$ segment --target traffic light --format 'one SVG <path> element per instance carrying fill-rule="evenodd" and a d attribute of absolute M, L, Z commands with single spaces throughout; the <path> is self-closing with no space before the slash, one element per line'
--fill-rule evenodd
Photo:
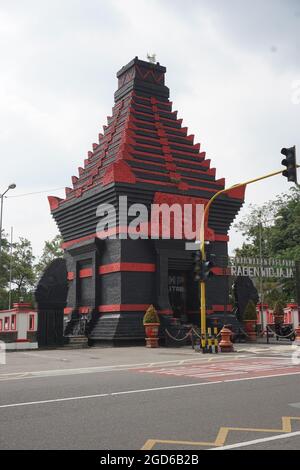
<path fill-rule="evenodd" d="M 213 269 L 214 265 L 213 261 L 210 260 L 212 259 L 208 259 L 202 262 L 202 280 L 205 282 L 211 277 L 213 276 L 212 267 Z"/>
<path fill-rule="evenodd" d="M 293 182 L 297 184 L 297 174 L 296 153 L 296 147 L 294 146 L 290 148 L 283 148 L 282 147 L 281 152 L 285 157 L 286 158 L 281 161 L 282 165 L 286 166 L 286 171 L 285 169 L 282 173 L 284 177 L 285 176 L 289 182 Z"/>
<path fill-rule="evenodd" d="M 197 281 L 201 281 L 202 279 L 202 255 L 200 251 L 197 251 L 193 253 L 194 262 L 193 260 L 193 262 L 194 270 L 193 268 L 194 274 L 194 280 Z"/>
<path fill-rule="evenodd" d="M 209 278 L 213 276 L 212 268 L 215 266 L 214 262 L 210 259 L 215 255 L 209 255 L 209 258 L 205 260 L 202 259 L 202 255 L 200 251 L 196 251 L 193 255 L 194 261 L 193 260 L 194 272 L 194 280 L 197 281 L 206 282 Z"/>

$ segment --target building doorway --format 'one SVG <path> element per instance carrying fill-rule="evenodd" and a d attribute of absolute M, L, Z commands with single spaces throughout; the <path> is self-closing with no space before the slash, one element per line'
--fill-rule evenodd
<path fill-rule="evenodd" d="M 168 286 L 169 300 L 171 307 L 173 311 L 174 317 L 184 322 L 187 320 L 186 309 L 186 288 L 187 284 L 186 273 L 185 271 L 173 270 L 169 270 L 168 275 Z"/>

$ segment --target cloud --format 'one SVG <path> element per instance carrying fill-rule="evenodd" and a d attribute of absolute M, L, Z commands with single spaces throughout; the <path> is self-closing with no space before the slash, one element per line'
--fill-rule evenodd
<path fill-rule="evenodd" d="M 0 83 L 0 149 L 1 159 L 0 192 L 13 180 L 19 185 L 13 194 L 69 186 L 71 176 L 75 174 L 110 113 L 117 82 L 114 74 L 136 55 L 145 59 L 147 52 L 155 52 L 160 63 L 167 66 L 167 81 L 174 107 L 212 160 L 219 177 L 226 177 L 227 183 L 231 184 L 280 168 L 281 146 L 300 145 L 298 129 L 300 106 L 292 103 L 293 83 L 300 79 L 298 56 L 300 36 L 299 30 L 300 10 L 296 1 L 267 0 L 263 3 L 232 0 L 224 1 L 131 0 L 39 1 L 0 2 L 0 49 L 2 64 Z M 39 195 L 6 199 L 4 223 L 7 232 L 10 225 L 14 225 L 16 234 L 32 239 L 36 252 L 40 252 L 44 240 L 52 237 L 56 232 L 44 193 Z M 247 202 L 260 203 L 289 188 L 281 176 L 247 189 Z M 233 246 L 242 240 L 232 232 Z"/>

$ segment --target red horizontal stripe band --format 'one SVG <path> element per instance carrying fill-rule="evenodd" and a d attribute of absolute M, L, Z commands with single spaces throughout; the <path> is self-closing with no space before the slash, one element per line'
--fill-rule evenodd
<path fill-rule="evenodd" d="M 222 312 L 226 310 L 227 312 L 231 312 L 232 310 L 232 305 L 228 304 L 229 305 L 225 306 L 222 304 L 215 304 L 217 305 L 212 305 L 212 308 L 207 310 L 208 315 L 209 314 L 217 312 Z M 187 314 L 199 314 L 200 316 L 200 308 L 199 306 L 199 310 L 189 310 L 188 309 Z M 225 308 L 226 307 L 228 308 Z"/>
<path fill-rule="evenodd" d="M 113 264 L 109 264 L 100 266 L 98 271 L 101 275 L 110 273 L 115 272 L 125 271 L 132 272 L 155 272 L 156 267 L 155 264 L 149 263 L 111 263 Z"/>
<path fill-rule="evenodd" d="M 62 244 L 62 248 L 65 249 L 77 243 L 78 243 L 96 238 L 97 235 L 94 233 L 89 235 L 88 235 L 80 238 L 71 240 Z"/>
<path fill-rule="evenodd" d="M 79 243 L 96 238 L 97 238 L 97 233 L 94 233 L 89 235 L 65 242 L 62 244 L 62 248 L 65 249 L 75 244 Z M 108 236 L 111 234 L 126 233 L 127 229 L 126 227 L 116 227 L 104 233 Z M 215 234 L 214 237 L 215 237 L 215 241 L 228 241 L 229 237 L 227 235 L 219 234 Z M 98 234 L 101 235 L 101 233 Z M 73 274 L 75 273 L 70 273 Z"/>
<path fill-rule="evenodd" d="M 223 311 L 227 310 L 227 312 L 232 311 L 232 306 L 231 304 L 225 305 L 219 304 L 221 305 L 212 305 L 212 309 L 215 311 Z"/>
<path fill-rule="evenodd" d="M 64 314 L 67 315 L 71 314 L 73 310 L 73 307 L 67 307 L 65 308 L 64 309 Z"/>
<path fill-rule="evenodd" d="M 146 311 L 149 306 L 148 304 L 115 304 L 111 305 L 103 305 L 98 307 L 98 311 L 101 313 L 107 313 L 115 311 Z M 93 307 L 87 306 L 83 307 L 79 307 L 78 312 L 82 314 L 87 314 L 91 312 L 92 308 Z M 164 315 L 172 315 L 174 311 L 167 309 L 163 310 L 158 310 L 158 313 Z M 65 315 L 73 313 L 74 307 L 67 307 L 63 310 Z"/>
<path fill-rule="evenodd" d="M 112 312 L 121 312 L 140 311 L 145 312 L 149 306 L 151 304 L 113 304 L 109 305 L 100 305 L 97 310 L 101 313 Z"/>
<path fill-rule="evenodd" d="M 126 312 L 127 311 L 146 311 L 149 306 L 148 304 L 112 304 L 108 305 L 102 305 L 98 306 L 98 311 L 101 313 L 106 313 L 120 311 Z M 232 305 L 225 306 L 221 304 L 217 304 L 212 306 L 212 308 L 207 310 L 207 313 L 210 314 L 216 312 L 221 312 L 226 310 L 228 312 L 232 310 Z M 84 314 L 89 314 L 93 307 L 88 306 L 83 306 L 78 308 L 79 313 Z M 173 315 L 173 309 L 162 309 L 157 312 L 162 315 Z M 73 313 L 74 307 L 66 307 L 64 310 L 64 314 L 68 314 Z M 185 313 L 190 314 L 200 314 L 200 310 L 189 310 Z"/>
<path fill-rule="evenodd" d="M 165 315 L 173 315 L 173 310 L 167 309 L 163 309 L 165 310 L 158 310 L 158 314 Z"/>
<path fill-rule="evenodd" d="M 79 309 L 78 310 L 80 314 L 89 314 L 91 310 L 91 307 L 79 307 Z"/>
<path fill-rule="evenodd" d="M 92 276 L 92 268 L 84 268 L 86 269 L 81 269 L 79 272 L 79 278 L 93 277 Z"/>
<path fill-rule="evenodd" d="M 229 241 L 229 236 L 227 235 L 223 235 L 215 234 L 214 237 L 215 241 Z"/>

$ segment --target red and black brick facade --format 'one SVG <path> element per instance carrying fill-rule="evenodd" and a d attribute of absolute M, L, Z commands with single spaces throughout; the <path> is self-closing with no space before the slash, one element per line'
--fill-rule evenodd
<path fill-rule="evenodd" d="M 159 311 L 163 321 L 170 321 L 174 313 L 169 299 L 168 278 L 170 272 L 184 273 L 186 289 L 185 313 L 189 321 L 197 321 L 199 306 L 198 286 L 194 283 L 192 273 L 192 253 L 185 250 L 185 240 L 147 239 L 101 239 L 97 237 L 97 207 L 102 203 L 109 203 L 118 208 L 119 196 L 127 196 L 129 205 L 137 202 L 145 204 L 149 210 L 152 203 L 205 204 L 213 194 L 224 187 L 225 179 L 216 179 L 215 169 L 210 167 L 210 161 L 182 124 L 169 99 L 169 90 L 165 85 L 165 67 L 135 58 L 118 72 L 118 89 L 115 94 L 115 104 L 106 126 L 84 161 L 84 165 L 78 169 L 78 176 L 72 176 L 72 187 L 66 189 L 66 198 L 49 197 L 50 207 L 63 238 L 68 270 L 69 294 L 65 314 L 74 317 L 87 314 L 89 321 L 89 338 L 95 340 L 139 339 L 145 337 L 141 319 L 147 307 L 153 303 Z M 244 201 L 244 189 L 238 189 L 221 197 L 212 207 L 208 222 L 207 238 L 211 240 L 210 250 L 221 257 L 227 255 L 228 230 Z M 228 302 L 228 291 L 227 280 L 222 267 L 216 267 L 216 275 L 208 284 L 208 308 L 210 312 L 217 311 Z M 117 216 L 118 232 L 122 234 L 127 228 Z"/>

